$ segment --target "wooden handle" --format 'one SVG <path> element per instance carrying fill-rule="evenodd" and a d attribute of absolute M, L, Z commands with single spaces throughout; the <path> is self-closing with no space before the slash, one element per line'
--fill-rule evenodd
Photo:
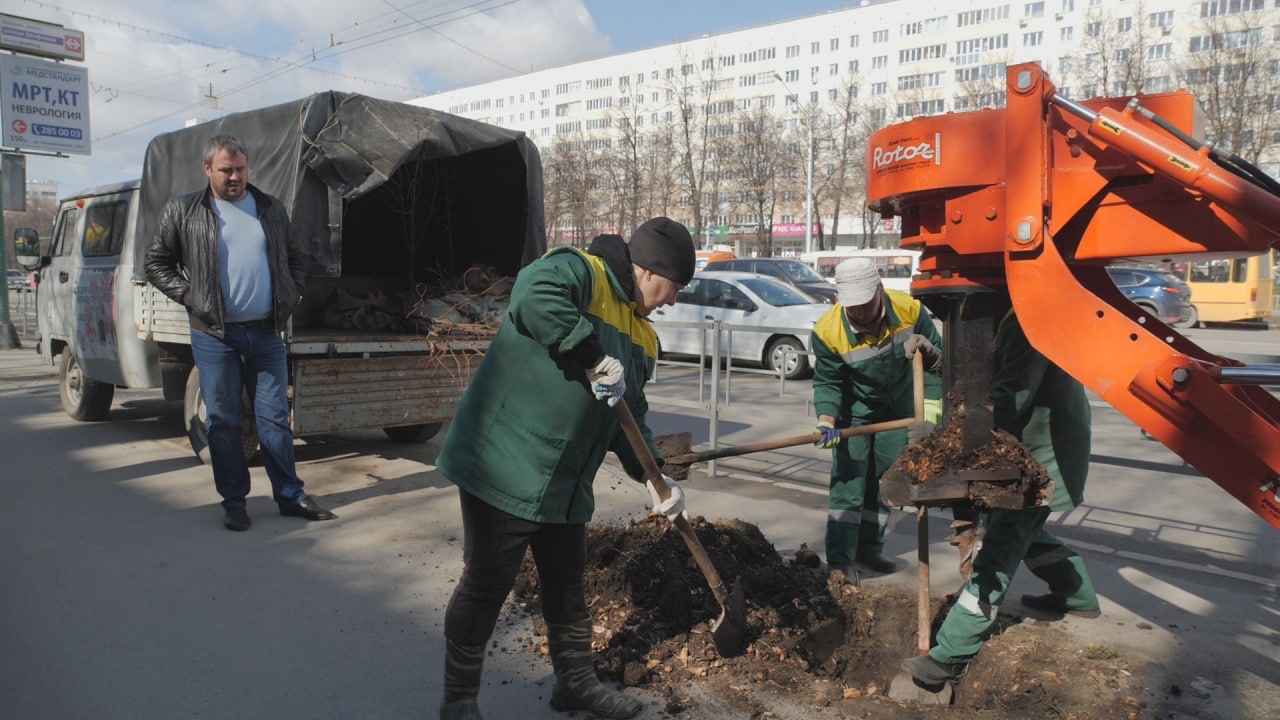
<path fill-rule="evenodd" d="M 723 448 L 700 452 L 676 455 L 665 459 L 666 464 L 679 465 L 686 465 L 696 462 L 736 456 L 763 451 L 814 443 L 821 439 L 821 433 L 816 432 L 808 434 L 764 441 L 727 448 Z M 914 417 L 895 420 L 847 428 L 840 430 L 840 436 L 844 438 L 906 428 L 916 421 Z"/>
<path fill-rule="evenodd" d="M 925 420 L 924 407 L 924 379 L 923 352 L 918 350 L 913 357 L 914 420 L 919 421 Z"/>
<path fill-rule="evenodd" d="M 624 399 L 620 398 L 613 410 L 634 452 L 644 468 L 646 478 L 655 489 L 661 502 L 665 502 L 670 497 L 671 493 L 634 417 Z M 688 520 L 683 514 L 678 516 L 672 521 L 688 547 L 692 556 L 699 567 L 717 601 L 723 608 L 728 606 L 729 594 L 723 582 Z"/>
<path fill-rule="evenodd" d="M 673 465 L 688 465 L 693 463 L 783 448 L 815 443 L 821 438 L 821 433 L 815 432 L 810 434 L 763 441 L 741 445 L 730 448 L 722 448 L 699 452 L 682 454 L 666 458 L 666 463 Z M 924 420 L 924 381 L 923 352 L 917 352 L 913 358 L 914 417 L 876 423 L 841 429 L 840 438 L 845 438 L 906 428 L 916 422 Z"/>

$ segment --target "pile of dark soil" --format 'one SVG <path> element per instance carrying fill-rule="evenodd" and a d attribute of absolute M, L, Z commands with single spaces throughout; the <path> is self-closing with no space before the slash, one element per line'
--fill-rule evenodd
<path fill-rule="evenodd" d="M 785 695 L 791 705 L 832 708 L 842 715 L 869 718 L 1133 718 L 1144 717 L 1135 696 L 1142 692 L 1116 651 L 1100 647 L 1075 647 L 1071 638 L 1048 623 L 1002 614 L 992 637 L 958 683 L 952 708 L 930 708 L 890 700 L 885 693 L 902 659 L 916 654 L 917 607 L 914 596 L 893 585 L 868 582 L 857 588 L 779 554 L 754 525 L 742 521 L 693 519 L 694 529 L 726 583 L 741 582 L 747 601 L 747 644 L 740 656 L 721 658 L 716 652 L 707 626 L 721 611 L 678 533 L 663 516 L 652 516 L 625 526 L 591 526 L 588 530 L 587 600 L 595 621 L 595 644 L 600 674 L 629 686 L 644 686 L 666 698 L 665 712 L 676 716 L 699 717 L 698 704 L 685 689 L 699 683 L 745 718 L 772 719 L 771 700 Z M 537 615 L 537 576 L 528 557 L 515 585 L 516 603 Z M 946 613 L 946 600 L 934 600 L 934 631 Z M 534 631 L 544 635 L 545 628 L 537 617 Z"/>

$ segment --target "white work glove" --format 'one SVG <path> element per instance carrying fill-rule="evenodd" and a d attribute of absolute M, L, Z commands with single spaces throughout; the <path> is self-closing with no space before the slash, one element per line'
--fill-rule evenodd
<path fill-rule="evenodd" d="M 939 362 L 941 358 L 937 349 L 925 336 L 917 334 L 913 334 L 908 337 L 903 346 L 905 355 L 908 360 L 912 360 L 917 351 L 923 352 L 924 364 L 926 368 L 932 368 Z"/>
<path fill-rule="evenodd" d="M 918 421 L 911 424 L 907 427 L 907 431 L 908 443 L 914 444 L 922 440 L 935 430 L 936 426 L 935 423 L 927 421 Z"/>
<path fill-rule="evenodd" d="M 662 474 L 662 479 L 670 490 L 670 494 L 666 501 L 662 501 L 652 481 L 647 480 L 646 484 L 651 500 L 652 511 L 666 515 L 672 521 L 685 512 L 685 500 L 683 491 L 672 477 Z"/>
<path fill-rule="evenodd" d="M 626 388 L 624 376 L 624 368 L 619 360 L 611 356 L 605 355 L 593 369 L 587 371 L 588 380 L 591 384 L 592 391 L 597 399 L 607 400 L 609 407 L 615 406 L 624 395 Z"/>

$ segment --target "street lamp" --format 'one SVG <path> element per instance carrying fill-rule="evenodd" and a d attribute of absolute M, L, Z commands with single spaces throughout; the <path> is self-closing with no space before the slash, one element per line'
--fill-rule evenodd
<path fill-rule="evenodd" d="M 812 213 L 814 162 L 813 147 L 813 135 L 811 119 L 806 115 L 800 115 L 807 132 L 806 192 L 805 206 L 806 212 L 804 252 L 809 254 L 812 250 Z M 782 84 L 789 97 L 793 95 L 788 85 L 779 73 L 775 72 L 773 77 Z M 794 97 L 792 111 L 800 114 L 798 96 Z"/>

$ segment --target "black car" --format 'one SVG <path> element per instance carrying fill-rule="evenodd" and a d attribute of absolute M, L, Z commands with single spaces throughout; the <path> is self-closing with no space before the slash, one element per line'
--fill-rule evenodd
<path fill-rule="evenodd" d="M 1107 270 L 1111 278 L 1124 295 L 1137 305 L 1166 324 L 1173 326 L 1188 325 L 1192 317 L 1191 295 L 1190 288 L 1178 277 L 1162 269 L 1133 266 L 1108 266 Z"/>
<path fill-rule="evenodd" d="M 745 272 L 774 277 L 796 287 L 819 302 L 834 305 L 837 301 L 837 292 L 835 286 L 821 277 L 808 265 L 798 260 L 789 258 L 738 258 L 734 259 L 709 262 L 703 269 L 709 271 L 730 271 Z"/>

